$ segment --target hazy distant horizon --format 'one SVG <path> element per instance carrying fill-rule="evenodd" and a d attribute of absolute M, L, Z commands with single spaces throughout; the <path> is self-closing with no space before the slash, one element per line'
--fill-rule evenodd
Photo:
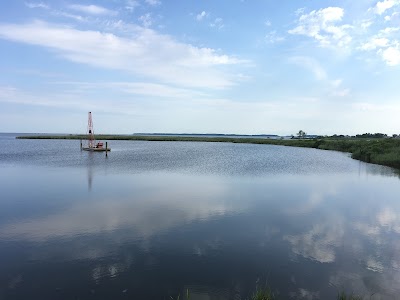
<path fill-rule="evenodd" d="M 95 132 L 95 135 L 144 135 L 142 136 L 149 135 L 169 135 L 178 136 L 180 135 L 191 136 L 244 136 L 255 137 L 260 136 L 260 137 L 264 136 L 269 137 L 286 137 L 297 136 L 297 132 L 292 134 L 283 135 L 275 134 L 263 134 L 265 133 L 257 134 L 247 134 L 225 133 L 181 133 L 161 132 L 125 133 L 101 133 Z M 0 132 L 0 134 L 21 135 L 78 135 L 87 134 L 86 132 L 76 133 L 71 133 L 49 132 Z M 331 136 L 329 135 L 325 135 L 310 133 L 306 133 L 306 136 Z M 362 132 L 364 133 L 359 133 L 352 135 L 347 134 L 337 133 L 337 135 L 351 136 L 355 136 L 358 134 L 363 134 L 367 132 Z M 390 137 L 392 134 L 383 133 Z M 369 132 L 372 134 L 379 133 L 377 132 Z"/>

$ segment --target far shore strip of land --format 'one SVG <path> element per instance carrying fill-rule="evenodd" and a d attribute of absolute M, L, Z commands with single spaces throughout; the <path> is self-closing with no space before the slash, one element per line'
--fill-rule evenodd
<path fill-rule="evenodd" d="M 154 135 L 96 135 L 96 139 L 101 140 L 122 140 L 145 141 L 163 141 L 186 142 L 216 142 L 235 143 L 258 144 L 276 145 L 298 147 L 312 148 L 324 150 L 331 150 L 351 153 L 351 158 L 369 163 L 392 167 L 400 170 L 400 138 L 373 138 L 369 139 L 363 138 L 325 138 L 303 139 L 285 139 L 249 137 L 200 136 Z M 87 135 L 71 135 L 40 135 L 18 136 L 17 139 L 66 139 L 83 140 L 87 139 Z"/>

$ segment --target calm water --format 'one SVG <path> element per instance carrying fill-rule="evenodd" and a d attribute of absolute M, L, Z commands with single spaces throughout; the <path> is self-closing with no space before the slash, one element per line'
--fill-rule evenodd
<path fill-rule="evenodd" d="M 391 168 L 370 165 L 353 160 L 343 153 L 277 146 L 214 143 L 111 141 L 112 151 L 107 159 L 103 153 L 88 153 L 79 151 L 79 141 L 47 140 L 16 140 L 13 135 L 0 134 L 0 299 L 169 299 L 190 290 L 192 299 L 246 299 L 258 285 L 267 283 L 281 299 L 334 299 L 338 290 L 345 290 L 376 299 L 400 299 L 400 179 Z"/>

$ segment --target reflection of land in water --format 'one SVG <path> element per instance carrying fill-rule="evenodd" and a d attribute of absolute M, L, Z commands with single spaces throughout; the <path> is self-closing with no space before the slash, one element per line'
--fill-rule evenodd
<path fill-rule="evenodd" d="M 363 163 L 365 162 L 358 161 L 359 169 L 359 175 L 363 174 L 380 175 L 390 177 L 398 177 L 400 180 L 400 170 L 389 167 L 371 164 Z"/>

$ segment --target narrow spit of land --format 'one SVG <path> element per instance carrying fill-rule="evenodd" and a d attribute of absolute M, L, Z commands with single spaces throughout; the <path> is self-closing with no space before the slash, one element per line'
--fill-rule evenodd
<path fill-rule="evenodd" d="M 299 147 L 312 148 L 326 150 L 331 150 L 351 153 L 351 158 L 370 163 L 392 167 L 400 170 L 400 138 L 373 138 L 369 139 L 363 138 L 329 138 L 307 139 L 271 139 L 265 138 L 221 137 L 187 136 L 157 136 L 153 135 L 149 136 L 140 135 L 96 135 L 96 139 L 103 140 L 125 140 L 148 141 L 164 141 L 209 142 L 241 143 L 254 144 L 260 144 L 277 145 Z M 87 139 L 87 135 L 34 135 L 32 136 L 20 136 L 16 139 Z"/>

